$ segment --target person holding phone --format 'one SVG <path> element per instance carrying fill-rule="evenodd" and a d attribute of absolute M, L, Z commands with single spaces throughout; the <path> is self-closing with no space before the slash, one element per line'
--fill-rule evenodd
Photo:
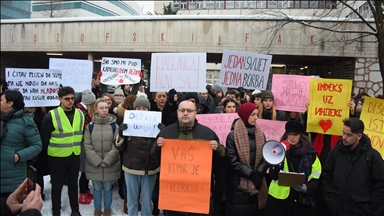
<path fill-rule="evenodd" d="M 24 216 L 41 216 L 41 210 L 43 206 L 43 202 L 40 194 L 41 192 L 41 187 L 37 184 L 35 190 L 31 191 L 32 192 L 26 193 L 27 184 L 29 180 L 25 179 L 14 192 L 10 194 L 8 198 L 1 197 L 1 216 L 11 216 L 15 215 Z"/>

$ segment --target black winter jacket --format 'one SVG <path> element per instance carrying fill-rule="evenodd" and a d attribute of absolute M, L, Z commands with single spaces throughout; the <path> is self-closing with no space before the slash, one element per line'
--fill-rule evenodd
<path fill-rule="evenodd" d="M 343 215 L 347 216 L 360 215 L 371 215 L 379 209 L 380 204 L 384 202 L 384 164 L 379 152 L 372 148 L 369 137 L 364 134 L 354 151 L 343 145 L 342 140 L 339 140 L 336 147 L 331 150 L 323 168 L 322 177 L 323 187 L 325 199 L 325 204 L 332 215 Z"/>
<path fill-rule="evenodd" d="M 251 166 L 246 165 L 240 162 L 240 159 L 236 148 L 233 127 L 231 131 L 228 135 L 226 141 L 226 155 L 227 165 L 228 169 L 226 189 L 227 206 L 226 211 L 227 209 L 226 215 L 256 215 L 258 211 L 258 195 L 251 195 L 245 192 L 239 188 L 240 180 L 240 176 L 249 179 L 253 171 L 255 166 L 257 166 L 257 170 L 260 174 L 264 174 L 269 165 L 262 158 L 259 164 L 254 164 L 256 156 L 256 145 L 262 145 L 265 143 L 265 139 L 263 140 L 255 140 L 255 132 L 254 127 L 246 127 L 248 132 L 248 136 L 250 147 L 250 158 Z M 233 122 L 233 126 L 237 120 L 237 119 Z"/>

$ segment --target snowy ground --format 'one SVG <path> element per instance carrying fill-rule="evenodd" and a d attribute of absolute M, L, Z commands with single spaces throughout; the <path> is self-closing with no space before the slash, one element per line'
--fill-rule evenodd
<path fill-rule="evenodd" d="M 43 205 L 42 212 L 41 212 L 43 216 L 48 216 L 53 214 L 51 209 L 52 205 L 51 200 L 51 191 L 50 176 L 44 176 L 44 187 L 45 200 Z M 111 209 L 113 216 L 128 216 L 123 211 L 123 204 L 124 200 L 121 199 L 118 193 L 118 188 L 117 184 L 114 184 L 113 191 L 113 199 Z M 62 195 L 61 202 L 62 200 L 62 205 L 61 216 L 69 216 L 71 213 L 71 209 L 69 203 L 69 199 L 67 191 L 67 186 L 63 186 Z M 79 204 L 80 212 L 82 216 L 92 216 L 94 212 L 93 201 L 88 205 L 83 205 Z M 90 187 L 92 191 L 92 186 L 90 182 Z M 139 211 L 139 215 L 141 215 L 140 213 Z M 164 214 L 159 214 L 162 215 Z"/>

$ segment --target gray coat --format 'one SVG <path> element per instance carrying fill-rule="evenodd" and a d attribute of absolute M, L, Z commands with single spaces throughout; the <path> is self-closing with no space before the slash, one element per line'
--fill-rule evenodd
<path fill-rule="evenodd" d="M 113 135 L 113 130 L 111 124 L 116 121 L 116 117 L 110 114 L 104 118 L 100 118 L 96 113 L 93 118 L 91 123 L 86 127 L 84 135 L 84 145 L 86 158 L 85 165 L 85 171 L 87 179 L 91 180 L 102 181 L 111 181 L 119 179 L 120 175 L 121 168 L 119 151 L 115 148 L 114 143 L 114 138 L 118 133 L 118 125 L 116 125 L 115 133 Z M 101 162 L 107 163 L 107 167 L 103 168 L 99 166 Z M 94 123 L 92 134 L 90 134 L 89 125 Z"/>

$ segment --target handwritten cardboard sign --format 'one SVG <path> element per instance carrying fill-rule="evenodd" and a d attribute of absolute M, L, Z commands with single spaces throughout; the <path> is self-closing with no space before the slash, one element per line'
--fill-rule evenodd
<path fill-rule="evenodd" d="M 275 140 L 280 141 L 280 140 L 283 135 L 285 131 L 285 127 L 286 121 L 278 121 L 261 119 L 257 119 L 257 123 L 264 133 L 266 137 L 266 141 L 273 140 Z"/>
<path fill-rule="evenodd" d="M 237 87 L 243 87 L 246 89 L 254 89 L 265 90 L 267 86 L 269 75 L 270 67 L 272 56 L 254 53 L 236 51 L 228 50 L 224 50 L 222 57 L 222 61 L 219 80 L 219 86 L 239 88 Z"/>
<path fill-rule="evenodd" d="M 370 97 L 366 97 L 364 101 L 360 118 L 364 123 L 365 128 L 364 133 L 367 134 L 371 141 L 372 147 L 376 149 L 381 155 L 384 160 L 384 100 Z"/>
<path fill-rule="evenodd" d="M 162 147 L 161 154 L 161 164 L 159 196 L 159 209 L 205 214 L 209 214 L 210 200 L 211 172 L 212 168 L 212 149 L 210 148 L 209 141 L 181 140 L 173 139 L 165 139 L 165 143 Z"/>
<path fill-rule="evenodd" d="M 155 138 L 160 131 L 158 128 L 158 124 L 161 123 L 161 112 L 149 111 L 129 110 L 125 110 L 123 122 L 127 124 L 128 128 L 122 132 L 124 136 L 148 137 L 150 137 Z"/>
<path fill-rule="evenodd" d="M 102 75 L 100 79 L 101 83 L 108 85 L 136 84 L 140 82 L 141 76 L 141 59 L 116 58 L 104 57 L 102 59 L 101 67 Z"/>
<path fill-rule="evenodd" d="M 200 92 L 205 90 L 206 80 L 206 53 L 153 53 L 151 61 L 150 92 L 167 92 L 173 88 L 180 92 Z"/>
<path fill-rule="evenodd" d="M 90 89 L 91 87 L 93 68 L 93 62 L 89 60 L 64 59 L 63 59 L 55 58 L 49 58 L 49 69 L 62 70 L 62 80 L 61 84 L 64 86 L 70 86 L 77 92 L 81 92 L 86 89 Z"/>
<path fill-rule="evenodd" d="M 274 105 L 277 110 L 291 111 L 296 112 L 305 112 L 306 108 L 305 104 L 309 98 L 310 76 L 289 75 L 273 74 L 272 85 L 271 91 L 274 95 Z"/>
<path fill-rule="evenodd" d="M 5 68 L 5 74 L 6 80 L 9 90 L 17 90 L 21 92 L 24 99 L 25 107 L 57 106 L 60 103 L 58 99 L 58 89 L 62 79 L 62 73 L 60 70 L 40 69 L 16 68 Z"/>
<path fill-rule="evenodd" d="M 350 109 L 348 105 L 351 96 L 352 84 L 352 80 L 332 79 L 310 78 L 310 103 L 308 110 L 307 132 L 313 132 L 341 136 L 343 125 L 342 120 L 348 118 L 349 118 Z"/>
<path fill-rule="evenodd" d="M 223 146 L 226 146 L 226 139 L 228 135 L 231 130 L 232 122 L 233 124 L 234 119 L 239 118 L 238 114 L 236 113 L 226 113 L 224 114 L 198 114 L 197 113 L 196 118 L 200 124 L 207 126 L 215 132 L 219 138 L 220 142 Z"/>

